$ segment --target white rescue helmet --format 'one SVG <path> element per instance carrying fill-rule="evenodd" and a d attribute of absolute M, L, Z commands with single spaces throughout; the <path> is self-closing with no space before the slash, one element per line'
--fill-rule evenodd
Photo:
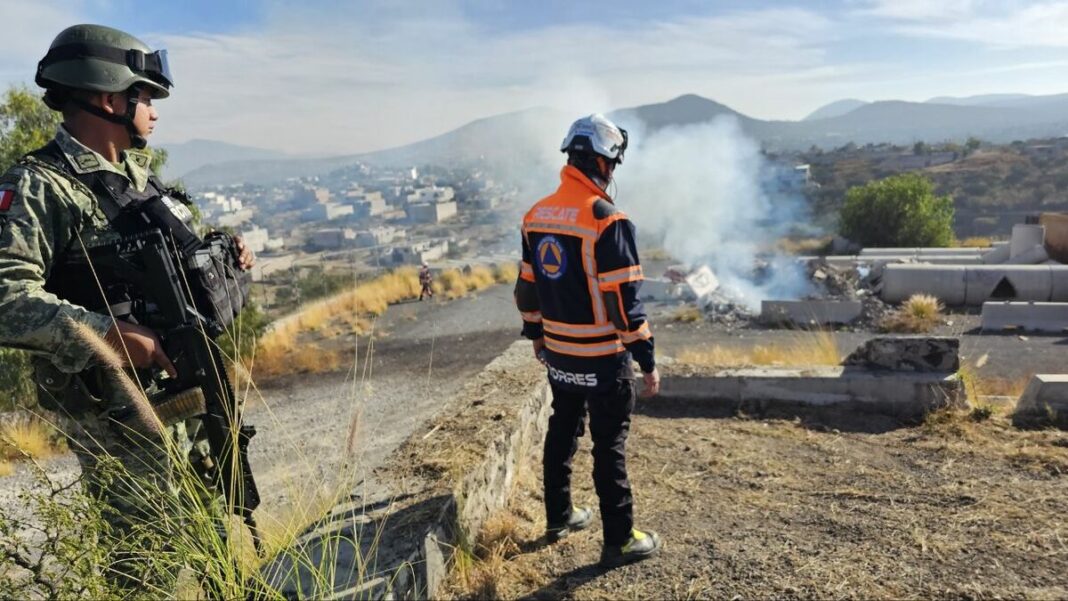
<path fill-rule="evenodd" d="M 617 163 L 622 163 L 628 143 L 628 135 L 626 131 L 613 123 L 601 114 L 593 114 L 579 119 L 572 124 L 561 145 L 560 152 L 593 152 Z"/>

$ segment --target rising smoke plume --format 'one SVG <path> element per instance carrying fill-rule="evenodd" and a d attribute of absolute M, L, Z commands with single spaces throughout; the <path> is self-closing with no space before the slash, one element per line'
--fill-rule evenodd
<path fill-rule="evenodd" d="M 722 117 L 707 123 L 648 131 L 639 123 L 622 123 L 632 131 L 632 146 L 627 153 L 625 163 L 616 171 L 616 203 L 633 218 L 643 244 L 659 243 L 675 258 L 692 266 L 708 264 L 721 281 L 721 291 L 739 303 L 756 310 L 761 300 L 772 298 L 797 298 L 811 291 L 803 269 L 790 258 L 767 253 L 781 236 L 810 222 L 801 195 L 781 192 L 772 184 L 773 170 L 757 143 L 743 134 L 734 118 Z M 759 257 L 768 263 L 763 270 L 753 271 Z"/>

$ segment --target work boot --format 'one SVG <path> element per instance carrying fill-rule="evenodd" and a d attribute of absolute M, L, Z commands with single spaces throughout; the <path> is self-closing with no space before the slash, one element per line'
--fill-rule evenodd
<path fill-rule="evenodd" d="M 593 513 L 591 509 L 587 508 L 579 508 L 573 506 L 567 521 L 561 525 L 555 525 L 551 524 L 547 527 L 546 534 L 546 538 L 549 543 L 556 542 L 566 537 L 569 533 L 579 531 L 587 528 L 592 522 Z"/>
<path fill-rule="evenodd" d="M 656 554 L 661 547 L 661 542 L 659 537 L 655 532 L 633 529 L 630 539 L 624 544 L 620 546 L 604 546 L 602 552 L 599 565 L 606 568 L 615 568 L 630 563 L 646 559 Z"/>

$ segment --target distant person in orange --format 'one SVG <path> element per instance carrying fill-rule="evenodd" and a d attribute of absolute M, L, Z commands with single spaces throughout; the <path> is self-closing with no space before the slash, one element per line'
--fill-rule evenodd
<path fill-rule="evenodd" d="M 433 277 L 430 269 L 427 263 L 423 262 L 419 274 L 419 279 L 421 286 L 421 290 L 419 300 L 421 301 L 425 298 L 433 298 L 434 295 L 432 285 L 433 287 Z"/>
<path fill-rule="evenodd" d="M 593 477 L 600 504 L 604 541 L 600 564 L 608 568 L 654 556 L 661 546 L 658 534 L 634 528 L 633 501 L 625 463 L 625 447 L 637 394 L 633 363 L 638 362 L 644 383 L 643 396 L 657 395 L 659 384 L 652 334 L 638 293 L 643 277 L 637 251 L 634 226 L 606 192 L 615 168 L 622 163 L 628 140 L 627 133 L 599 114 L 576 120 L 560 147 L 568 156 L 558 191 L 535 204 L 525 216 L 522 227 L 522 264 L 515 291 L 516 303 L 524 322 L 523 335 L 533 341 L 534 354 L 546 365 L 553 396 L 552 410 L 544 447 L 543 468 L 548 541 L 554 541 L 591 525 L 592 510 L 571 504 L 571 464 L 589 412 L 594 464 Z"/>

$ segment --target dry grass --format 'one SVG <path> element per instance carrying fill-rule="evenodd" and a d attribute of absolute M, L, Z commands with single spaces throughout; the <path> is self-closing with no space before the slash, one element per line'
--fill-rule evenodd
<path fill-rule="evenodd" d="M 519 274 L 519 269 L 516 263 L 510 262 L 505 262 L 497 265 L 494 271 L 495 280 L 499 283 L 504 284 L 512 284 L 516 282 Z"/>
<path fill-rule="evenodd" d="M 943 319 L 942 311 L 944 308 L 939 299 L 931 295 L 923 294 L 915 294 L 908 299 L 897 309 L 886 316 L 880 324 L 880 330 L 885 332 L 902 333 L 928 333 L 942 323 Z"/>
<path fill-rule="evenodd" d="M 10 475 L 14 473 L 14 466 L 11 462 L 4 460 L 0 460 L 0 477 L 5 477 Z"/>
<path fill-rule="evenodd" d="M 316 333 L 321 339 L 331 339 L 346 332 L 361 335 L 370 330 L 373 319 L 383 314 L 391 304 L 417 298 L 421 289 L 416 268 L 403 268 L 364 282 L 357 282 L 352 288 L 308 305 L 299 312 L 277 322 L 260 340 L 254 357 L 246 367 L 256 378 L 268 378 L 297 373 L 326 373 L 338 370 L 344 361 L 343 352 L 308 341 L 305 334 Z M 456 299 L 505 281 L 513 281 L 519 272 L 515 264 L 503 264 L 495 270 L 485 266 L 475 266 L 467 274 L 460 270 L 445 270 L 434 282 L 434 291 L 448 299 Z"/>
<path fill-rule="evenodd" d="M 800 238 L 782 238 L 776 241 L 775 245 L 775 249 L 783 254 L 794 255 L 811 255 L 823 253 L 829 249 L 833 236 L 826 236 L 822 237 Z"/>
<path fill-rule="evenodd" d="M 24 458 L 41 459 L 55 455 L 61 451 L 58 441 L 57 431 L 53 426 L 32 415 L 22 415 L 14 417 L 0 427 L 0 460 L 11 461 Z"/>
<path fill-rule="evenodd" d="M 957 246 L 965 248 L 987 248 L 991 247 L 993 240 L 988 237 L 969 237 L 962 240 L 958 241 Z"/>
<path fill-rule="evenodd" d="M 688 305 L 678 309 L 672 316 L 672 321 L 683 323 L 695 323 L 703 320 L 703 314 L 699 308 L 692 305 Z"/>
<path fill-rule="evenodd" d="M 799 333 L 791 340 L 783 344 L 739 348 L 716 345 L 708 349 L 685 349 L 679 353 L 677 359 L 683 363 L 708 367 L 727 368 L 762 366 L 796 367 L 838 365 L 841 360 L 841 353 L 833 333 L 823 330 Z"/>

